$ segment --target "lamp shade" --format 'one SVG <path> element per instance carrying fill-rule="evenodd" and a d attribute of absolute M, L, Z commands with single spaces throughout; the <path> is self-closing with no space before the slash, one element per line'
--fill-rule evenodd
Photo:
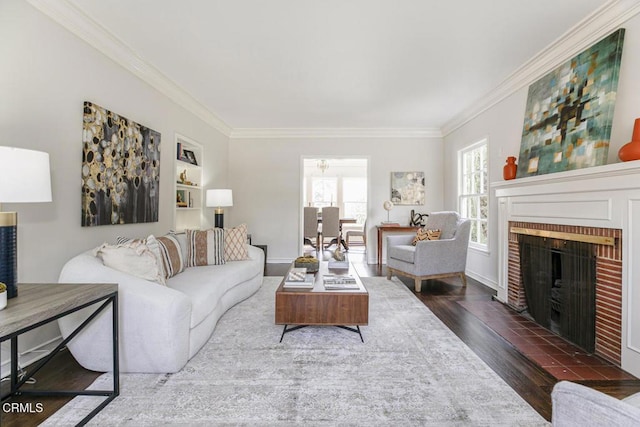
<path fill-rule="evenodd" d="M 0 203 L 48 202 L 52 201 L 49 160 L 49 154 L 44 152 L 4 146 L 0 146 Z"/>
<path fill-rule="evenodd" d="M 206 193 L 206 207 L 228 207 L 233 206 L 232 193 L 232 189 L 209 189 Z"/>

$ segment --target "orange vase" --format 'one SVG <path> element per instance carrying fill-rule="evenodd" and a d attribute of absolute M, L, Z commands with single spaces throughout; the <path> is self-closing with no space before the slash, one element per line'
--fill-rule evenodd
<path fill-rule="evenodd" d="M 634 128 L 631 142 L 626 144 L 621 147 L 618 153 L 618 157 L 624 162 L 629 161 L 636 160 L 640 159 L 640 118 L 636 118 L 634 125 Z"/>
<path fill-rule="evenodd" d="M 517 166 L 515 163 L 516 158 L 512 156 L 508 156 L 510 157 L 507 157 L 505 166 L 503 168 L 503 176 L 504 180 L 511 180 L 515 178 L 516 178 Z"/>

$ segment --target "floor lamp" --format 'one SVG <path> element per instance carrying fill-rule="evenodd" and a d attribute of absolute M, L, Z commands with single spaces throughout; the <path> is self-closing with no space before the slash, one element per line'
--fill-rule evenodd
<path fill-rule="evenodd" d="M 52 202 L 49 159 L 49 153 L 17 148 L 0 146 L 0 279 L 7 287 L 7 298 L 17 297 L 17 212 L 2 212 L 1 203 L 19 203 Z"/>
<path fill-rule="evenodd" d="M 223 207 L 228 207 L 233 206 L 232 193 L 232 189 L 211 189 L 206 191 L 206 207 L 215 207 L 214 216 L 215 228 L 224 228 L 224 212 Z"/>

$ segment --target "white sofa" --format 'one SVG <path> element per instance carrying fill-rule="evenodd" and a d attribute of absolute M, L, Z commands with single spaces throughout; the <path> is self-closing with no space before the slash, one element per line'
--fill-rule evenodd
<path fill-rule="evenodd" d="M 166 287 L 105 266 L 90 250 L 67 261 L 59 277 L 59 283 L 118 283 L 119 325 L 119 367 L 121 372 L 160 373 L 178 372 L 200 349 L 209 339 L 220 317 L 231 307 L 255 293 L 263 283 L 264 253 L 261 249 L 248 245 L 249 260 L 231 261 L 224 264 L 190 267 L 167 280 Z M 111 308 L 99 316 L 69 343 L 68 347 L 76 360 L 86 369 L 103 372 L 112 371 L 112 355 Z M 62 335 L 65 339 L 90 313 L 86 309 L 57 320 Z"/>

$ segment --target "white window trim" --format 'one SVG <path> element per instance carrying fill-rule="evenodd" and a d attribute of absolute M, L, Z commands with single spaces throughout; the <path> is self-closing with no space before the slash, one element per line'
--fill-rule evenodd
<path fill-rule="evenodd" d="M 458 164 L 457 177 L 458 181 L 457 196 L 457 208 L 458 212 L 461 212 L 461 200 L 463 184 L 463 179 L 462 175 L 463 167 L 463 159 L 465 154 L 478 148 L 483 145 L 487 146 L 486 159 L 487 168 L 486 175 L 488 181 L 488 175 L 490 167 L 489 163 L 488 146 L 488 137 L 485 137 L 480 140 L 469 145 L 459 150 L 458 151 Z M 469 241 L 469 248 L 479 252 L 490 254 L 490 243 L 491 243 L 489 230 L 490 216 L 490 209 L 489 184 L 487 181 L 486 185 L 487 191 L 486 195 L 487 199 L 487 243 L 485 244 Z"/>

